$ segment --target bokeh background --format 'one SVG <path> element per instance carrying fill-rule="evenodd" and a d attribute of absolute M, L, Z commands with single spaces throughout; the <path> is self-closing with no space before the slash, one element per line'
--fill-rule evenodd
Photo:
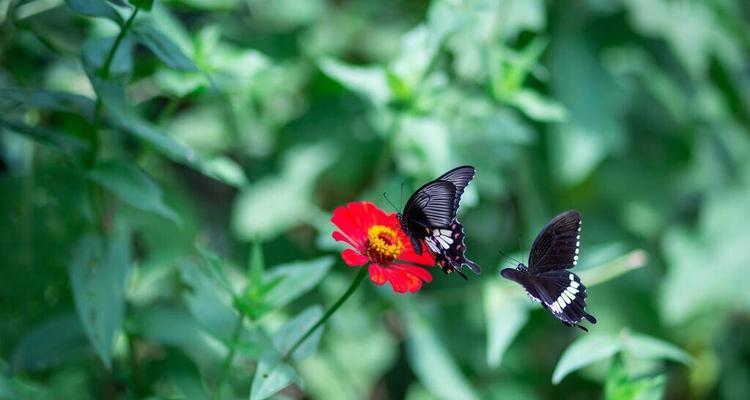
<path fill-rule="evenodd" d="M 747 399 L 750 391 L 750 2 L 739 0 L 438 0 L 428 1 L 240 0 L 112 1 L 97 0 L 0 0 L 0 370 L 0 399 L 266 398 L 317 399 Z M 401 295 L 366 282 L 289 366 L 275 365 L 265 358 L 308 326 L 346 289 L 355 272 L 341 263 L 329 220 L 332 208 L 356 200 L 368 200 L 391 212 L 383 191 L 399 206 L 416 187 L 459 164 L 473 164 L 479 172 L 463 199 L 460 216 L 467 230 L 468 256 L 483 266 L 484 274 L 465 280 L 433 270 L 434 280 L 417 294 Z M 526 256 L 530 242 L 547 219 L 571 207 L 584 215 L 580 274 L 589 287 L 589 309 L 599 320 L 589 334 L 568 328 L 525 298 L 520 287 L 499 280 L 498 269 Z"/>

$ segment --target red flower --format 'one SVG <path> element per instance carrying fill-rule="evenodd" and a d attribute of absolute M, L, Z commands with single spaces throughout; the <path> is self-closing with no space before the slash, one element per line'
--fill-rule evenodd
<path fill-rule="evenodd" d="M 435 265 L 434 258 L 425 251 L 421 256 L 415 253 L 407 236 L 401 229 L 395 213 L 387 214 L 372 203 L 368 202 L 353 202 L 344 207 L 335 208 L 331 221 L 340 229 L 332 233 L 336 241 L 344 241 L 354 248 L 345 250 L 340 254 L 348 266 L 361 266 L 369 263 L 368 271 L 372 282 L 381 286 L 388 280 L 396 293 L 417 292 L 424 282 L 431 282 L 432 275 L 423 267 Z"/>

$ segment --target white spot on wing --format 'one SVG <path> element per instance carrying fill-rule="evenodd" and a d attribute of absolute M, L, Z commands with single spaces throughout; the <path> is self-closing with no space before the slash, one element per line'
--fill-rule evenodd
<path fill-rule="evenodd" d="M 570 287 L 574 288 L 578 288 L 579 287 L 579 283 L 575 281 L 573 281 L 570 283 Z"/>

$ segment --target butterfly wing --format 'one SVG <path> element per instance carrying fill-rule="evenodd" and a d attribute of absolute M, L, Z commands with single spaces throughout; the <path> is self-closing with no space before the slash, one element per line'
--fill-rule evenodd
<path fill-rule="evenodd" d="M 481 268 L 474 262 L 465 257 L 465 249 L 463 225 L 456 220 L 451 225 L 445 228 L 437 228 L 429 229 L 424 239 L 424 241 L 432 254 L 434 255 L 437 263 L 445 273 L 451 273 L 454 271 L 459 271 L 462 265 L 467 265 L 476 274 L 481 273 Z"/>
<path fill-rule="evenodd" d="M 464 191 L 475 175 L 475 168 L 467 165 L 465 166 L 460 166 L 453 169 L 440 176 L 437 180 L 451 182 L 456 187 L 455 208 L 458 209 L 461 197 Z"/>
<path fill-rule="evenodd" d="M 571 210 L 562 213 L 555 217 L 543 228 L 534 241 L 531 248 L 529 259 L 529 270 L 534 274 L 540 274 L 546 272 L 571 268 L 577 264 L 580 241 L 581 217 L 579 211 Z"/>
<path fill-rule="evenodd" d="M 588 320 L 591 324 L 596 324 L 596 318 L 585 311 L 586 305 L 586 288 L 581 282 L 579 277 L 575 274 L 571 272 L 562 270 L 556 270 L 533 276 L 532 281 L 534 291 L 538 298 L 551 313 L 565 324 L 571 326 L 577 326 L 584 319 Z"/>
<path fill-rule="evenodd" d="M 455 218 L 456 214 L 455 204 L 456 188 L 452 183 L 445 181 L 432 181 L 419 188 L 408 200 L 400 217 L 402 228 L 410 238 L 414 249 L 417 254 L 422 254 L 421 242 L 431 233 L 433 228 L 449 226 Z"/>

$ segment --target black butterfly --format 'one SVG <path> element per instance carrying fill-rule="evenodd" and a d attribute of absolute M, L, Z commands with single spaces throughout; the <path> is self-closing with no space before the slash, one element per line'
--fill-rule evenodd
<path fill-rule="evenodd" d="M 578 211 L 571 210 L 561 213 L 549 222 L 538 235 L 532 245 L 529 257 L 529 267 L 520 262 L 516 268 L 506 268 L 501 271 L 501 275 L 522 285 L 532 300 L 540 303 L 567 326 L 576 326 L 586 331 L 587 329 L 577 324 L 585 318 L 594 325 L 597 319 L 585 311 L 586 289 L 577 275 L 567 270 L 577 265 L 580 243 L 581 217 Z"/>
<path fill-rule="evenodd" d="M 480 273 L 480 266 L 465 257 L 465 250 L 463 225 L 458 222 L 456 215 L 460 200 L 465 188 L 473 178 L 475 171 L 474 167 L 468 166 L 460 166 L 449 171 L 435 180 L 424 185 L 415 192 L 408 200 L 402 213 L 397 214 L 402 229 L 410 238 L 414 249 L 417 254 L 423 254 L 422 241 L 426 244 L 428 251 L 434 256 L 437 263 L 445 273 L 457 272 L 466 280 L 466 276 L 460 271 L 461 266 L 465 264 L 476 274 Z"/>

